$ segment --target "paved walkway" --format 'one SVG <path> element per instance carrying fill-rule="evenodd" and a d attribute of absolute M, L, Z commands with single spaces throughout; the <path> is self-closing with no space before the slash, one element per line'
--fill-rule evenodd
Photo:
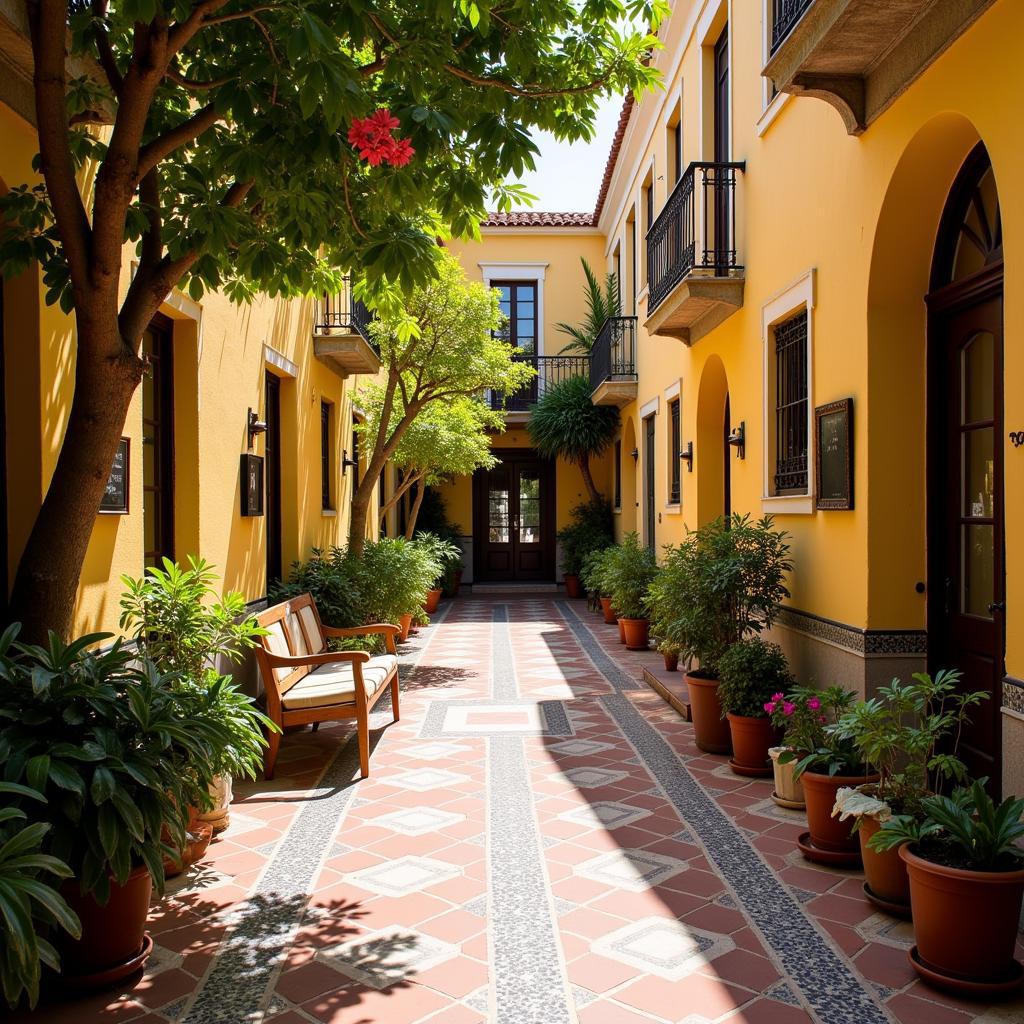
<path fill-rule="evenodd" d="M 276 782 L 239 786 L 230 829 L 154 911 L 150 927 L 158 945 L 145 976 L 124 993 L 45 1009 L 45 1020 L 82 1022 L 111 1020 L 208 1024 L 331 1022 L 335 1024 L 641 1024 L 647 1022 L 766 1024 L 1008 1024 L 1024 1020 L 1024 1001 L 987 1008 L 951 1000 L 920 985 L 906 962 L 910 926 L 875 912 L 862 896 L 859 875 L 807 865 L 794 848 L 803 818 L 772 804 L 769 783 L 734 777 L 724 759 L 700 754 L 688 726 L 637 679 L 646 654 L 628 654 L 617 642 L 617 634 L 575 600 L 451 601 L 406 649 L 401 723 L 381 712 L 370 780 L 352 784 L 357 754 L 342 725 L 285 737 Z"/>

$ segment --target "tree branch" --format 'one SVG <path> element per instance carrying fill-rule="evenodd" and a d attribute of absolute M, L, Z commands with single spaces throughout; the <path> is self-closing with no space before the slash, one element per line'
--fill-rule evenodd
<path fill-rule="evenodd" d="M 517 86 L 502 79 L 476 75 L 447 62 L 443 67 L 453 76 L 480 87 L 495 88 L 521 98 L 539 99 L 592 92 L 602 88 L 609 80 L 610 72 L 584 85 L 554 89 L 534 89 Z"/>
<path fill-rule="evenodd" d="M 169 67 L 166 74 L 167 78 L 184 88 L 194 91 L 203 91 L 223 86 L 234 80 L 238 76 L 232 75 L 209 81 L 200 81 L 189 78 L 177 68 Z"/>
<path fill-rule="evenodd" d="M 118 67 L 104 22 L 108 8 L 107 0 L 93 0 L 92 4 L 93 20 L 93 32 L 98 54 L 99 60 L 109 84 L 115 95 L 119 96 L 123 82 L 123 78 Z"/>
<path fill-rule="evenodd" d="M 179 148 L 196 139 L 222 118 L 212 102 L 198 110 L 190 117 L 143 146 L 139 151 L 138 168 L 137 173 L 142 178 L 162 160 Z"/>
<path fill-rule="evenodd" d="M 264 4 L 245 10 L 215 17 L 205 17 L 202 22 L 202 27 L 206 27 L 213 26 L 228 22 L 249 18 L 253 18 L 259 13 L 281 9 L 281 4 Z"/>

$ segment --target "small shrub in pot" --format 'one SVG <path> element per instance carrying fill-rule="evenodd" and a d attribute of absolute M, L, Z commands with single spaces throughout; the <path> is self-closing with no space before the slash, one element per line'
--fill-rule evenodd
<path fill-rule="evenodd" d="M 605 499 L 578 504 L 571 512 L 571 522 L 557 533 L 557 539 L 561 545 L 562 567 L 566 585 L 567 596 L 575 598 L 583 595 L 583 571 L 588 556 L 593 552 L 602 550 L 614 544 L 614 533 L 611 506 Z"/>
<path fill-rule="evenodd" d="M 633 650 L 647 650 L 649 643 L 648 590 L 658 573 L 657 563 L 653 551 L 640 543 L 638 535 L 634 532 L 626 535 L 609 560 L 605 581 L 610 591 L 611 602 L 625 631 L 627 648 Z"/>
<path fill-rule="evenodd" d="M 428 589 L 423 609 L 428 616 L 436 611 L 445 586 L 445 580 L 461 565 L 462 555 L 461 547 L 452 539 L 434 534 L 428 531 L 422 531 L 415 534 L 414 543 L 423 549 L 439 566 L 439 571 Z"/>
<path fill-rule="evenodd" d="M 616 617 L 612 609 L 610 593 L 610 587 L 607 574 L 615 554 L 615 546 L 611 545 L 605 548 L 591 552 L 584 561 L 582 582 L 588 591 L 597 595 L 605 622 L 610 625 L 616 623 Z"/>

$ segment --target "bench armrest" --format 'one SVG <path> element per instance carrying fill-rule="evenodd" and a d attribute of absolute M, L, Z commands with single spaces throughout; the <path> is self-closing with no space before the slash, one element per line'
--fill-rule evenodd
<path fill-rule="evenodd" d="M 340 628 L 323 625 L 322 630 L 325 637 L 339 638 L 346 637 L 354 637 L 370 635 L 384 635 L 397 636 L 400 632 L 400 627 L 392 624 L 381 623 L 352 627 Z"/>
<path fill-rule="evenodd" d="M 366 651 L 327 651 L 318 653 L 293 656 L 286 656 L 278 655 L 264 649 L 265 656 L 270 665 L 276 667 L 288 667 L 295 668 L 327 664 L 346 661 L 356 663 L 361 663 L 369 661 L 371 656 Z"/>

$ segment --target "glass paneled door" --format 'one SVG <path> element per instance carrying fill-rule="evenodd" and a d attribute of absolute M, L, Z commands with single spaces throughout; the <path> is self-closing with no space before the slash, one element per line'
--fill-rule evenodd
<path fill-rule="evenodd" d="M 500 452 L 501 462 L 491 469 L 478 471 L 474 478 L 474 520 L 475 578 L 485 581 L 554 580 L 554 486 L 553 463 L 540 458 L 531 450 L 506 450 Z"/>

